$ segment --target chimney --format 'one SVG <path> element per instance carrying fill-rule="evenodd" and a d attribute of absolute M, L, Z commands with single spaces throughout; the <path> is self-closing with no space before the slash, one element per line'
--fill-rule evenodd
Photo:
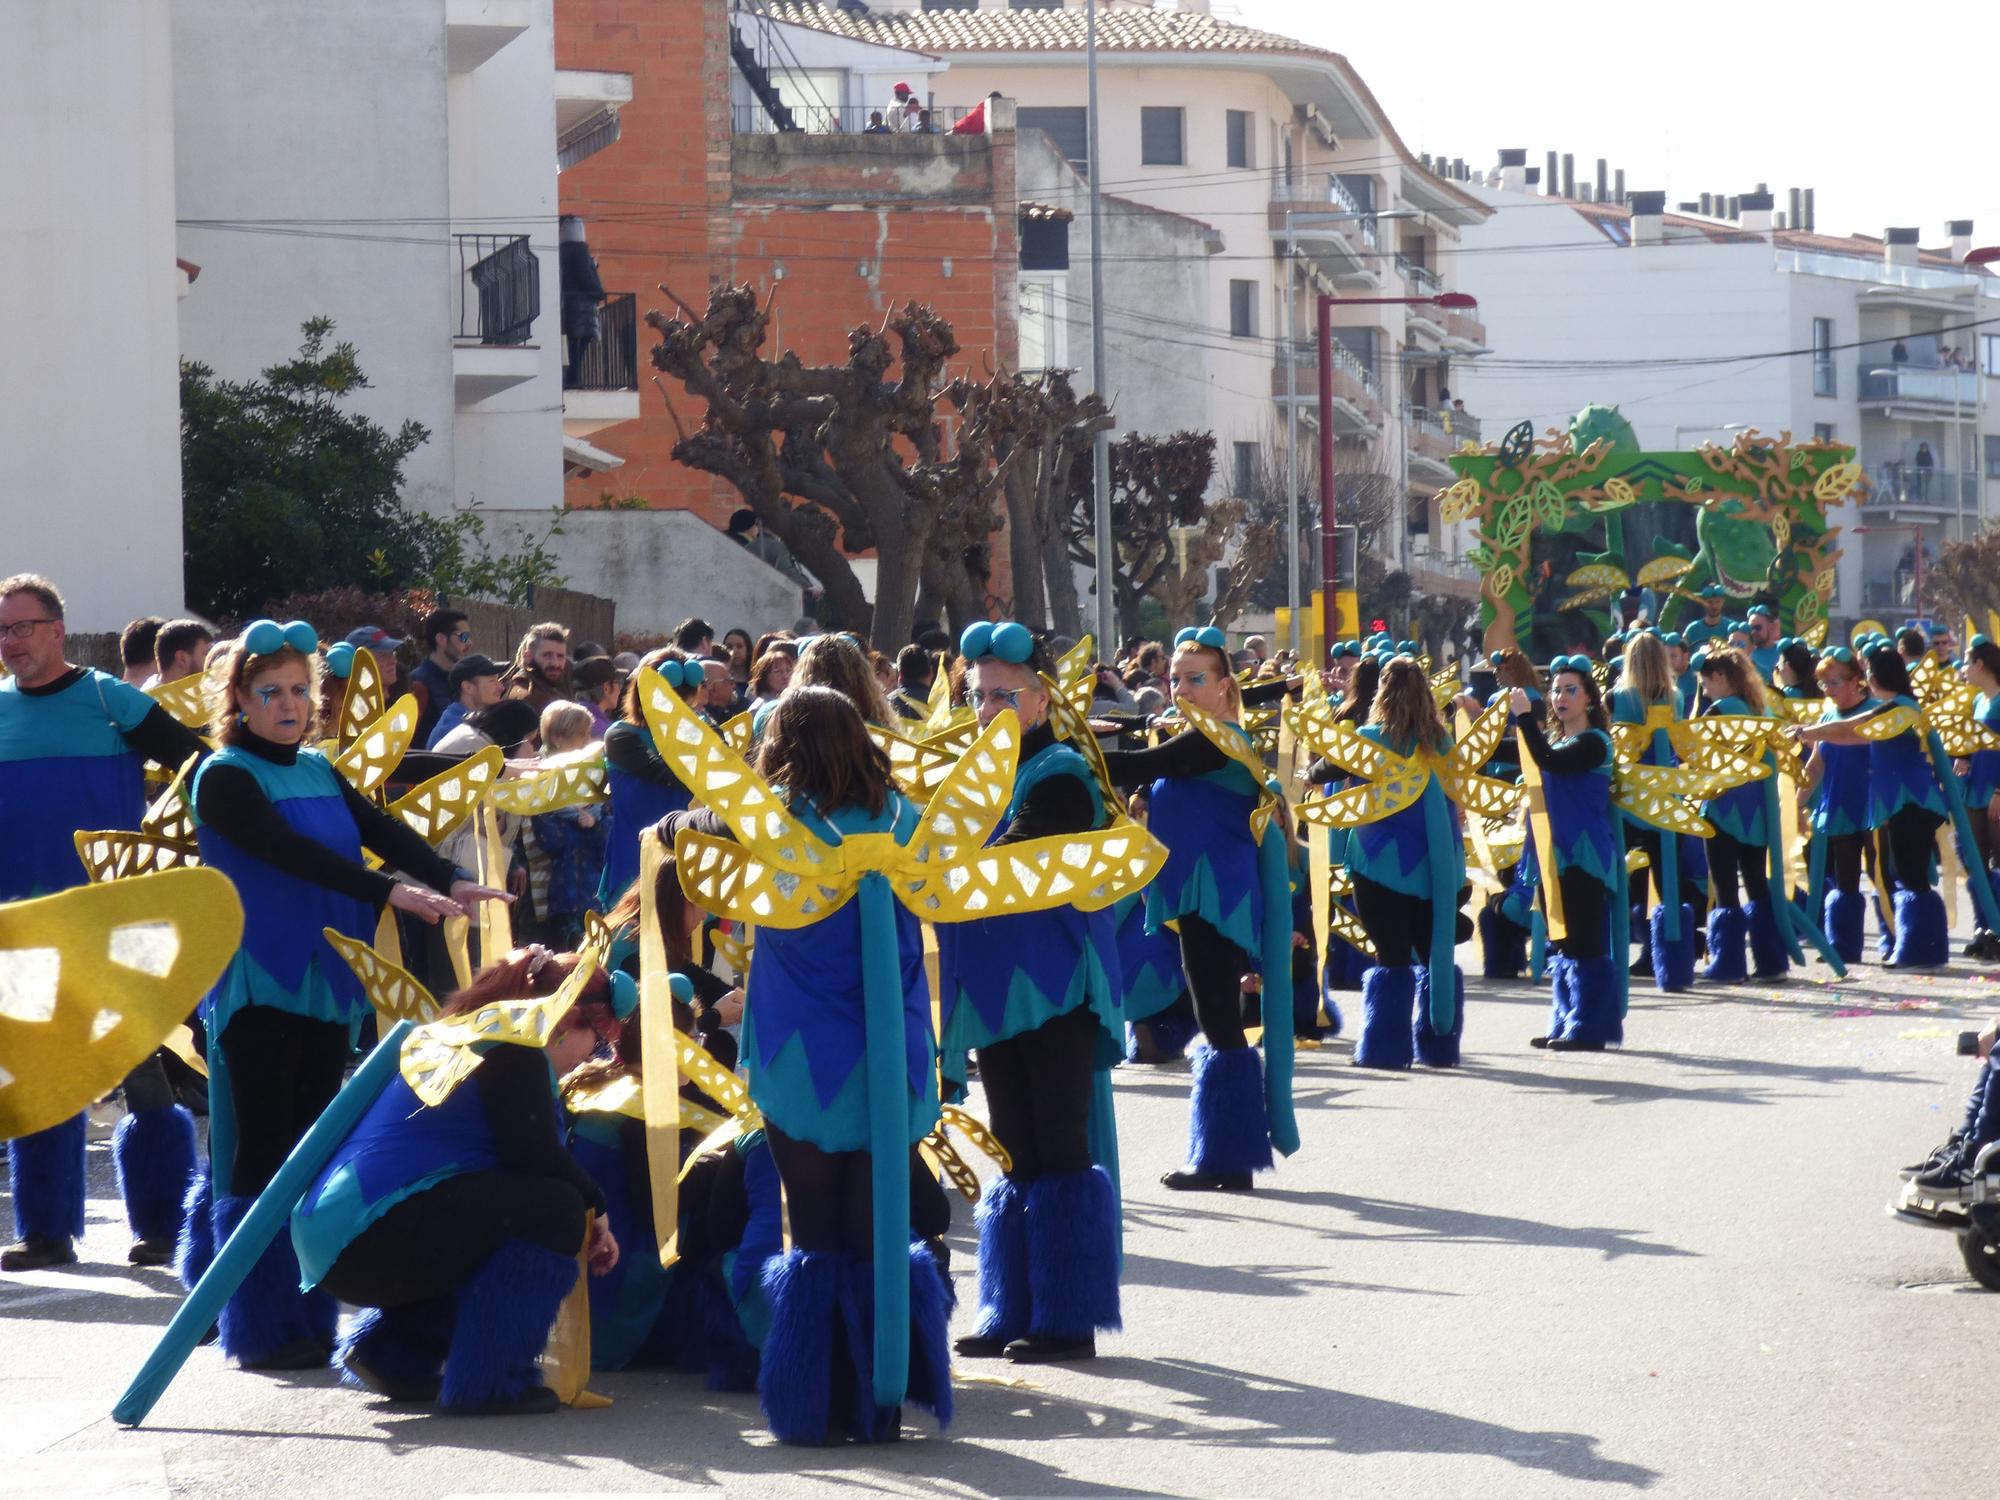
<path fill-rule="evenodd" d="M 1524 173 L 1524 186 L 1529 189 L 1534 189 L 1540 185 L 1541 169 L 1537 167 L 1527 167 Z"/>
<path fill-rule="evenodd" d="M 1702 192 L 1699 201 L 1699 213 L 1705 217 L 1712 217 L 1714 200 L 1712 193 Z"/>
<path fill-rule="evenodd" d="M 1627 195 L 1624 169 L 1620 168 L 1615 170 L 1613 191 L 1615 201 L 1621 205 L 1625 203 Z"/>
<path fill-rule="evenodd" d="M 1499 153 L 1499 185 L 1505 191 L 1520 192 L 1525 185 L 1527 174 L 1526 164 L 1527 152 L 1525 148 L 1502 148 Z"/>
<path fill-rule="evenodd" d="M 1574 170 L 1574 154 L 1565 152 L 1562 156 L 1562 196 L 1566 199 L 1574 200 L 1576 196 Z"/>
<path fill-rule="evenodd" d="M 1740 224 L 1744 230 L 1761 235 L 1768 235 L 1773 227 L 1773 196 L 1767 189 L 1742 195 L 1738 200 Z"/>
<path fill-rule="evenodd" d="M 1666 197 L 1665 191 L 1634 191 L 1629 196 L 1631 239 L 1633 244 L 1657 244 L 1663 241 L 1663 219 Z"/>
<path fill-rule="evenodd" d="M 1741 200 L 1739 196 L 1731 195 L 1727 201 L 1727 211 L 1725 217 L 1732 221 L 1739 220 L 1741 211 Z"/>
<path fill-rule="evenodd" d="M 1803 193 L 1804 230 L 1809 232 L 1816 231 L 1815 189 L 1808 187 Z"/>
<path fill-rule="evenodd" d="M 1918 262 L 1918 245 L 1919 231 L 1914 227 L 1890 227 L 1885 232 L 1884 259 L 1888 266 L 1915 266 Z"/>
<path fill-rule="evenodd" d="M 1789 190 L 1789 208 L 1788 219 L 1791 226 L 1797 229 L 1803 229 L 1802 191 L 1798 188 L 1794 187 Z"/>
<path fill-rule="evenodd" d="M 1956 264 L 1962 264 L 1972 247 L 1973 220 L 1953 220 L 1946 223 L 1946 230 L 1950 240 L 1952 261 Z"/>
<path fill-rule="evenodd" d="M 1608 187 L 1608 164 L 1606 158 L 1597 158 L 1595 165 L 1595 201 L 1602 203 L 1607 201 Z"/>
<path fill-rule="evenodd" d="M 1560 188 L 1560 179 L 1558 169 L 1558 154 L 1551 150 L 1546 153 L 1546 169 L 1544 179 L 1548 196 L 1557 196 Z"/>
<path fill-rule="evenodd" d="M 1787 215 L 1783 212 L 1777 212 L 1775 216 L 1775 229 L 1781 231 L 1785 230 L 1788 226 Z"/>

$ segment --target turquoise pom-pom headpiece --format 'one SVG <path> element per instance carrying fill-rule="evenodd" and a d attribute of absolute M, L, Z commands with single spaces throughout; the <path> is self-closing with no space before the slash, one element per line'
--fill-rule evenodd
<path fill-rule="evenodd" d="M 639 986 L 631 975 L 621 970 L 614 970 L 610 972 L 611 1008 L 615 1016 L 622 1021 L 630 1018 L 636 1011 L 639 1001 Z"/>
<path fill-rule="evenodd" d="M 296 619 L 281 626 L 278 622 L 264 617 L 252 622 L 244 631 L 242 637 L 247 654 L 255 656 L 272 655 L 288 647 L 308 656 L 318 649 L 318 634 L 309 622 Z"/>
<path fill-rule="evenodd" d="M 1016 621 L 976 621 L 962 633 L 959 644 L 960 654 L 968 664 L 989 657 L 1012 664 L 1023 664 L 1033 656 L 1034 638 L 1028 628 Z"/>
<path fill-rule="evenodd" d="M 1220 651 L 1226 648 L 1227 639 L 1223 630 L 1213 625 L 1184 627 L 1173 637 L 1176 650 L 1190 644 Z"/>
<path fill-rule="evenodd" d="M 705 677 L 705 668 L 700 660 L 681 661 L 669 659 L 659 663 L 658 671 L 663 680 L 677 691 L 692 688 L 701 684 Z"/>

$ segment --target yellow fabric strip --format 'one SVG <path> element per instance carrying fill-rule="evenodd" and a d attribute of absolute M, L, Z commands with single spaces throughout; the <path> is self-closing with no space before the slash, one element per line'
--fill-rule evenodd
<path fill-rule="evenodd" d="M 667 854 L 657 835 L 650 829 L 641 836 L 639 887 L 640 1020 L 642 1054 L 646 1061 L 641 1083 L 645 1108 L 648 1169 L 659 1258 L 663 1266 L 671 1266 L 678 1257 L 677 1240 L 681 1069 L 673 1022 L 667 956 L 659 925 L 655 890 Z"/>

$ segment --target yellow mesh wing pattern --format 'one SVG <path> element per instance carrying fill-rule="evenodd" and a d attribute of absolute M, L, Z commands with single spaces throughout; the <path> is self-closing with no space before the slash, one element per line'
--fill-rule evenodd
<path fill-rule="evenodd" d="M 53 1127 L 112 1090 L 163 1042 L 219 977 L 240 944 L 243 910 L 231 881 L 216 869 L 188 868 L 82 886 L 50 896 L 0 905 L 0 1138 L 18 1137 Z"/>
<path fill-rule="evenodd" d="M 384 714 L 387 707 L 384 683 L 371 651 L 358 648 L 354 653 L 350 672 L 335 723 L 335 739 L 341 747 L 348 745 Z"/>
<path fill-rule="evenodd" d="M 406 694 L 376 720 L 368 725 L 332 759 L 335 767 L 363 796 L 370 796 L 386 782 L 407 751 L 417 725 L 419 710 L 414 694 Z"/>
<path fill-rule="evenodd" d="M 328 926 L 322 930 L 327 941 L 355 973 L 385 1029 L 404 1019 L 420 1024 L 436 1020 L 439 1004 L 426 987 L 401 967 L 384 958 L 369 944 L 353 939 Z"/>
<path fill-rule="evenodd" d="M 976 716 L 969 710 L 962 710 L 962 717 L 940 728 L 933 729 L 928 726 L 921 744 L 940 753 L 955 757 L 964 753 L 977 737 L 979 730 Z"/>
<path fill-rule="evenodd" d="M 867 731 L 872 741 L 888 755 L 891 765 L 891 773 L 900 789 L 915 800 L 926 800 L 943 781 L 953 765 L 953 758 L 925 744 L 912 740 L 880 726 L 868 725 Z"/>
<path fill-rule="evenodd" d="M 1059 736 L 1085 757 L 1108 805 L 1120 808 L 1125 804 L 1112 782 L 1099 740 L 1089 727 L 1088 712 L 1091 695 L 1091 682 L 1086 678 L 1081 684 L 1084 702 L 1079 708 L 1073 693 L 1044 677 L 1044 686 L 1050 690 L 1050 722 Z"/>
<path fill-rule="evenodd" d="M 73 837 L 78 855 L 91 881 L 100 882 L 156 873 L 169 869 L 195 867 L 201 863 L 195 844 L 122 830 L 100 831 L 78 831 Z"/>
<path fill-rule="evenodd" d="M 736 975 L 747 975 L 754 950 L 754 939 L 746 928 L 741 935 L 725 931 L 718 927 L 710 934 L 714 949 Z"/>
<path fill-rule="evenodd" d="M 1613 787 L 1613 800 L 1618 807 L 1650 825 L 1674 832 L 1709 837 L 1714 831 L 1687 798 L 1703 795 L 1708 780 L 1679 768 L 1636 765 L 1620 768 Z"/>
<path fill-rule="evenodd" d="M 1055 664 L 1054 676 L 1057 683 L 1067 686 L 1080 680 L 1088 682 L 1096 651 L 1094 636 L 1086 633 L 1074 647 L 1060 657 Z"/>
<path fill-rule="evenodd" d="M 998 828 L 1011 798 L 1021 738 L 1018 720 L 1010 709 L 997 715 L 958 759 L 925 805 L 917 831 L 906 847 L 904 857 L 909 863 L 924 865 L 947 863 L 978 851 Z"/>
<path fill-rule="evenodd" d="M 1086 833 L 1062 834 L 1000 846 L 955 859 L 942 869 L 929 865 L 913 878 L 895 878 L 898 899 L 927 921 L 948 921 L 1069 906 L 1087 912 L 1099 910 L 1146 884 L 1164 864 L 1168 851 L 1139 826 L 1122 820 L 1108 828 Z"/>
<path fill-rule="evenodd" d="M 745 710 L 727 721 L 720 727 L 720 736 L 727 745 L 739 755 L 748 758 L 754 745 L 754 710 Z"/>
<path fill-rule="evenodd" d="M 772 862 L 733 840 L 715 838 L 692 830 L 682 830 L 675 843 L 676 873 L 684 894 L 701 909 L 734 921 L 788 929 L 805 926 L 835 911 L 853 895 L 856 885 L 830 850 L 821 874 L 801 875 Z"/>
<path fill-rule="evenodd" d="M 1464 771 L 1477 771 L 1492 759 L 1505 734 L 1508 718 L 1506 701 L 1502 700 L 1485 709 L 1452 749 L 1451 760 Z"/>
<path fill-rule="evenodd" d="M 560 809 L 602 803 L 608 799 L 608 773 L 601 760 L 546 768 L 533 776 L 500 780 L 493 784 L 489 796 L 492 805 L 501 812 L 519 816 L 536 816 Z"/>
<path fill-rule="evenodd" d="M 199 733 L 205 733 L 208 727 L 205 694 L 205 673 L 195 672 L 170 683 L 163 683 L 145 691 L 180 724 Z"/>
<path fill-rule="evenodd" d="M 1366 956 L 1376 957 L 1376 949 L 1356 914 L 1346 908 L 1335 905 L 1330 910 L 1330 930 Z"/>
<path fill-rule="evenodd" d="M 1511 815 L 1521 800 L 1522 790 L 1518 785 L 1457 768 L 1448 762 L 1437 766 L 1436 773 L 1446 795 L 1468 813 L 1486 819 L 1506 818 Z"/>
<path fill-rule="evenodd" d="M 196 838 L 196 830 L 185 789 L 198 759 L 192 755 L 179 769 L 166 787 L 147 809 L 141 820 L 141 832 L 164 840 L 194 845 Z"/>
<path fill-rule="evenodd" d="M 434 847 L 470 817 L 484 794 L 498 782 L 504 763 L 504 754 L 498 746 L 487 746 L 452 768 L 421 783 L 391 803 L 388 810 L 403 821 Z"/>
<path fill-rule="evenodd" d="M 1923 717 L 1919 712 L 1904 705 L 1896 705 L 1877 713 L 1866 715 L 1851 721 L 1857 733 L 1864 739 L 1872 742 L 1888 740 L 1900 734 L 1925 727 Z"/>

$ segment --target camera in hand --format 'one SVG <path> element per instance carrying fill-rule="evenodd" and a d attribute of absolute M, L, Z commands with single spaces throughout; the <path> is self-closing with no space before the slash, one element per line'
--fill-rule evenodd
<path fill-rule="evenodd" d="M 1979 1034 L 1975 1032 L 1959 1032 L 1957 1040 L 1956 1054 L 1960 1056 L 1977 1056 L 1978 1050 Z"/>

